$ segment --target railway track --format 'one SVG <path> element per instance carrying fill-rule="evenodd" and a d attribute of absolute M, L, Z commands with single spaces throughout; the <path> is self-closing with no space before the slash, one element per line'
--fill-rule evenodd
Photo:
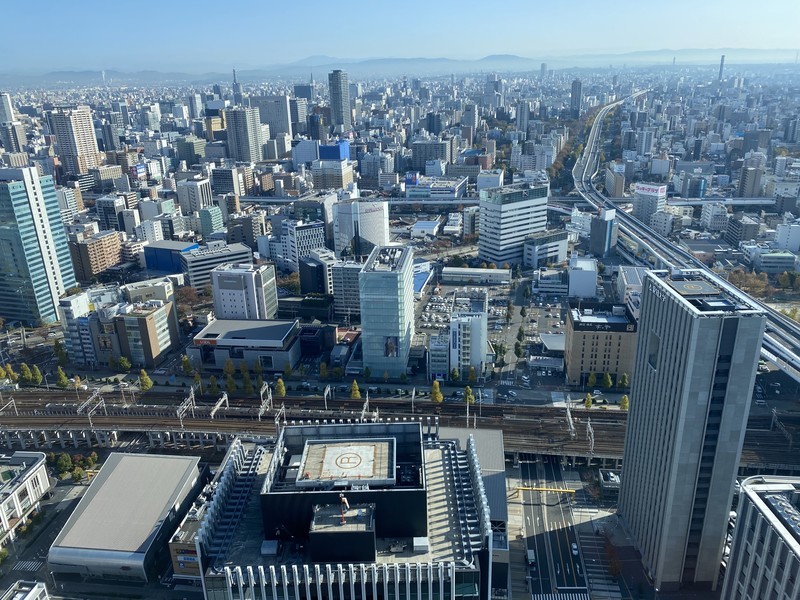
<path fill-rule="evenodd" d="M 380 418 L 391 420 L 438 418 L 441 425 L 503 430 L 506 451 L 621 459 L 627 422 L 627 412 L 589 410 L 578 408 L 571 410 L 576 435 L 570 434 L 564 409 L 518 405 L 499 405 L 471 406 L 469 422 L 466 417 L 466 407 L 459 403 L 435 404 L 429 401 L 416 401 L 412 414 L 410 399 L 372 399 L 365 419 L 373 419 L 375 407 Z M 275 435 L 275 411 L 270 411 L 258 421 L 258 399 L 235 398 L 229 408 L 220 410 L 211 418 L 212 403 L 201 402 L 181 421 L 174 410 L 184 395 L 176 393 L 146 394 L 147 404 L 124 404 L 120 394 L 107 394 L 105 410 L 92 415 L 91 426 L 97 429 L 128 431 L 191 431 L 211 433 L 235 433 L 247 435 Z M 770 416 L 753 416 L 749 422 L 742 455 L 742 465 L 751 468 L 767 465 L 800 466 L 800 458 L 790 451 L 793 447 L 789 437 L 800 440 L 800 413 L 778 413 L 785 433 L 776 428 Z M 15 412 L 8 408 L 0 414 L 0 433 L 4 429 L 89 429 L 89 417 L 77 414 L 78 402 L 64 401 L 63 394 L 45 396 L 29 393 L 20 395 Z M 363 402 L 355 400 L 329 401 L 326 410 L 323 398 L 307 397 L 288 397 L 283 399 L 286 422 L 313 421 L 323 422 L 356 421 L 362 417 Z M 587 416 L 591 418 L 594 444 L 588 438 Z"/>

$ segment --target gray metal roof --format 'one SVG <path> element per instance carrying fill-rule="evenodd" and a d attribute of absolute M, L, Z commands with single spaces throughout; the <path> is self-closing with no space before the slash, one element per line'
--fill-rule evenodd
<path fill-rule="evenodd" d="M 295 326 L 296 320 L 261 320 L 217 319 L 204 328 L 195 338 L 196 340 L 213 339 L 218 341 L 229 340 L 265 340 L 282 342 Z"/>
<path fill-rule="evenodd" d="M 190 457 L 112 453 L 109 457 L 54 542 L 53 547 L 77 548 L 127 552 L 146 552 L 148 548 L 168 514 L 183 498 L 199 475 L 198 467 L 199 457 Z"/>

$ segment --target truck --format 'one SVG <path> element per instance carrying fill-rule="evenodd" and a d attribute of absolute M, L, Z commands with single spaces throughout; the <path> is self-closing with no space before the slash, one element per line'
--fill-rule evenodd
<path fill-rule="evenodd" d="M 534 566 L 536 562 L 536 559 L 535 550 L 529 549 L 527 551 L 527 564 L 530 566 Z"/>

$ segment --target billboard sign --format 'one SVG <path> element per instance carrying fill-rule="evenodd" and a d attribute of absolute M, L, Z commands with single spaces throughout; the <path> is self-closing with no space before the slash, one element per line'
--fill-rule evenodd
<path fill-rule="evenodd" d="M 399 341 L 398 336 L 386 336 L 384 339 L 384 357 L 398 357 L 398 351 Z"/>
<path fill-rule="evenodd" d="M 656 185 L 652 184 L 636 183 L 635 186 L 635 193 L 639 194 L 652 195 L 666 196 L 667 192 L 667 185 Z"/>

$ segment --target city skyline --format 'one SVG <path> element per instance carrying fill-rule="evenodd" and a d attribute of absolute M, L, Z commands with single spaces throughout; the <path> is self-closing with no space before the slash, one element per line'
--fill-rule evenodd
<path fill-rule="evenodd" d="M 96 0 L 88 0 L 80 12 L 54 2 L 47 17 L 65 31 L 85 31 L 92 43 L 61 46 L 56 54 L 46 45 L 30 45 L 26 27 L 12 28 L 0 43 L 0 51 L 16 58 L 3 72 L 102 69 L 205 72 L 232 68 L 251 69 L 304 61 L 312 65 L 314 57 L 332 57 L 345 63 L 372 58 L 441 57 L 457 60 L 475 60 L 486 56 L 508 54 L 539 60 L 606 54 L 660 51 L 671 52 L 683 49 L 722 49 L 740 46 L 731 42 L 729 32 L 740 27 L 745 13 L 751 34 L 741 46 L 754 50 L 785 50 L 784 62 L 793 60 L 797 46 L 792 24 L 800 17 L 800 6 L 773 1 L 774 10 L 753 11 L 744 0 L 730 1 L 722 12 L 716 4 L 693 3 L 683 0 L 670 4 L 673 13 L 692 15 L 674 30 L 660 24 L 663 15 L 627 0 L 615 6 L 615 19 L 598 19 L 601 14 L 584 2 L 585 8 L 570 11 L 568 29 L 558 25 L 560 15 L 533 4 L 515 1 L 496 19 L 496 29 L 484 35 L 443 35 L 441 25 L 453 19 L 451 3 L 432 5 L 414 0 L 404 5 L 404 14 L 424 16 L 402 31 L 403 44 L 389 48 L 372 43 L 374 39 L 383 40 L 391 28 L 393 14 L 377 15 L 372 11 L 327 14 L 330 7 L 313 0 L 305 8 L 326 18 L 306 20 L 302 29 L 272 27 L 272 23 L 291 22 L 290 10 L 277 5 L 268 9 L 249 0 L 233 1 L 234 14 L 250 14 L 236 37 L 222 36 L 221 43 L 207 53 L 201 46 L 194 57 L 181 50 L 184 36 L 204 30 L 212 5 L 204 0 L 194 4 L 192 12 L 177 6 L 141 2 L 141 11 L 156 16 L 163 27 L 155 44 L 143 33 L 135 53 L 130 51 L 130 44 L 120 44 L 118 31 L 106 24 L 118 9 Z M 22 4 L 11 4 L 4 9 L 9 23 L 30 18 Z M 380 32 L 374 23 L 386 23 Z M 653 35 L 654 28 L 664 35 Z M 340 41 L 350 35 L 347 44 Z M 773 18 L 779 10 L 781 19 Z"/>

